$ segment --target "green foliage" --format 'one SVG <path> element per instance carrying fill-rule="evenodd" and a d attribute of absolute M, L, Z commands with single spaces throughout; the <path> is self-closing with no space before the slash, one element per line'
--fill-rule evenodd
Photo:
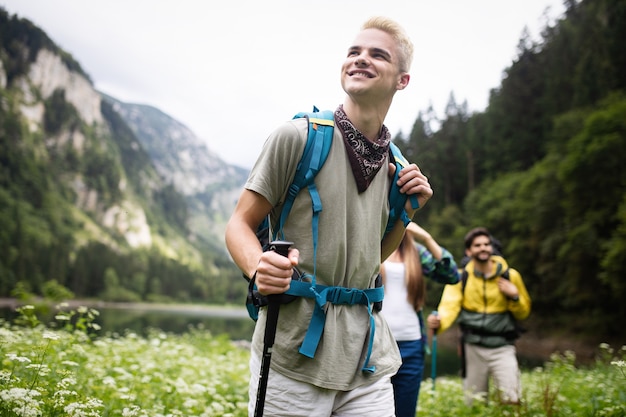
<path fill-rule="evenodd" d="M 155 200 L 162 209 L 165 217 L 169 224 L 174 226 L 185 233 L 189 231 L 186 223 L 188 218 L 188 208 L 185 198 L 175 188 L 172 184 L 169 184 L 155 193 Z"/>
<path fill-rule="evenodd" d="M 140 296 L 132 291 L 120 285 L 120 281 L 115 270 L 111 267 L 106 269 L 104 276 L 104 290 L 101 294 L 100 298 L 105 301 L 130 302 L 136 302 L 141 300 Z"/>
<path fill-rule="evenodd" d="M 501 175 L 497 180 L 485 181 L 466 198 L 464 210 L 470 226 L 487 225 L 492 233 L 505 243 L 507 261 L 522 272 L 533 299 L 534 310 L 540 314 L 556 311 L 584 313 L 597 318 L 626 313 L 622 301 L 626 295 L 622 280 L 614 278 L 624 273 L 625 255 L 618 248 L 624 248 L 622 221 L 619 216 L 626 190 L 626 172 L 621 161 L 626 160 L 626 101 L 618 96 L 604 102 L 602 106 L 587 112 L 576 111 L 563 116 L 556 132 L 565 136 L 557 139 L 561 146 L 551 146 L 546 156 L 529 170 Z M 594 330 L 606 333 L 618 330 L 619 325 L 603 321 L 594 325 Z M 576 329 L 584 333 L 587 329 Z"/>
<path fill-rule="evenodd" d="M 157 183 L 161 181 L 154 169 L 154 165 L 145 151 L 129 127 L 107 101 L 103 100 L 101 103 L 101 110 L 111 129 L 111 135 L 110 139 L 114 143 L 120 158 L 119 163 L 124 170 L 125 175 L 128 179 L 129 184 L 133 189 L 134 193 L 143 198 L 146 203 L 150 202 L 152 197 L 153 183 Z M 106 162 L 101 168 L 106 169 Z"/>
<path fill-rule="evenodd" d="M 462 107 L 451 101 L 439 131 L 429 132 L 421 113 L 410 139 L 402 143 L 427 174 L 435 192 L 432 201 L 415 217 L 459 258 L 464 255 L 458 241 L 471 226 L 485 226 L 503 242 L 507 261 L 522 273 L 533 300 L 533 315 L 540 317 L 575 316 L 576 320 L 564 319 L 570 332 L 596 340 L 599 334 L 625 336 L 623 325 L 606 317 L 626 317 L 626 285 L 620 277 L 626 274 L 624 210 L 626 179 L 623 162 L 626 158 L 625 87 L 626 60 L 615 37 L 626 33 L 626 5 L 612 0 L 585 0 L 580 2 L 568 2 L 565 18 L 542 31 L 543 39 L 537 43 L 524 34 L 520 42 L 517 57 L 506 71 L 501 86 L 492 90 L 487 111 L 463 117 Z M 452 216 L 444 209 L 450 206 L 461 207 L 462 213 Z"/>
<path fill-rule="evenodd" d="M 22 326 L 28 328 L 36 328 L 42 324 L 37 315 L 36 308 L 32 305 L 26 305 L 16 308 L 16 312 L 18 313 L 18 317 L 14 321 L 15 325 Z"/>
<path fill-rule="evenodd" d="M 65 100 L 65 91 L 57 89 L 53 93 L 44 103 L 45 108 L 44 117 L 44 126 L 47 132 L 54 134 L 58 134 L 62 128 L 69 124 L 79 124 L 80 122 L 78 114 L 75 108 Z"/>
<path fill-rule="evenodd" d="M 626 276 L 626 202 L 626 193 L 617 208 L 616 213 L 616 221 L 617 225 L 610 238 L 602 244 L 601 250 L 604 255 L 600 260 L 601 273 L 597 277 L 609 287 L 611 292 L 622 294 L 626 294 L 626 281 L 615 277 L 622 277 Z"/>
<path fill-rule="evenodd" d="M 74 293 L 56 281 L 57 280 L 50 280 L 45 282 L 42 286 L 41 291 L 45 299 L 52 301 L 61 301 L 70 300 L 74 298 Z"/>
<path fill-rule="evenodd" d="M 30 284 L 28 282 L 20 281 L 15 284 L 15 285 L 10 294 L 13 297 L 21 301 L 29 301 L 34 298 Z"/>
<path fill-rule="evenodd" d="M 57 307 L 59 311 L 55 316 L 55 322 L 51 323 L 51 327 L 57 327 L 69 333 L 75 333 L 91 337 L 95 337 L 97 331 L 101 329 L 95 320 L 99 314 L 97 310 L 83 306 L 79 307 L 75 310 L 67 310 L 67 304 L 61 304 Z"/>

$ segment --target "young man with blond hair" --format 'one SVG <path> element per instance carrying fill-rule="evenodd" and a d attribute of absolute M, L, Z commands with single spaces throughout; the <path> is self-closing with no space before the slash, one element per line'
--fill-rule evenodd
<path fill-rule="evenodd" d="M 395 93 L 408 85 L 413 46 L 402 28 L 391 19 L 376 17 L 366 22 L 350 47 L 341 69 L 341 83 L 347 98 L 334 112 L 335 126 L 333 140 L 327 161 L 314 179 L 324 208 L 319 217 L 317 249 L 313 246 L 311 200 L 307 192 L 299 193 L 282 230 L 286 239 L 295 243 L 286 257 L 271 251 L 263 251 L 255 233 L 257 227 L 269 213 L 273 225 L 279 215 L 307 139 L 307 120 L 302 118 L 288 121 L 270 134 L 244 188 L 226 230 L 226 244 L 235 262 L 247 277 L 254 278 L 259 293 L 265 295 L 281 294 L 289 289 L 294 267 L 307 274 L 315 273 L 316 283 L 357 292 L 374 287 L 380 264 L 397 246 L 404 233 L 404 222 L 398 221 L 391 232 L 382 240 L 389 214 L 387 197 L 395 166 L 389 162 L 390 133 L 383 123 Z M 265 398 L 265 413 L 269 416 L 357 416 L 394 417 L 393 392 L 390 379 L 401 364 L 397 346 L 382 316 L 369 305 L 324 303 L 325 321 L 323 332 L 313 358 L 298 352 L 307 331 L 316 301 L 310 298 L 299 297 L 290 303 L 281 305 Z M 253 337 L 250 364 L 251 373 L 249 411 L 251 416 L 256 402 L 258 378 L 263 348 L 263 336 L 267 315 L 266 308 L 261 308 Z M 402 193 L 417 196 L 421 208 L 433 194 L 427 179 L 413 163 L 401 170 L 398 182 Z M 409 219 L 416 212 L 407 201 L 406 209 Z"/>

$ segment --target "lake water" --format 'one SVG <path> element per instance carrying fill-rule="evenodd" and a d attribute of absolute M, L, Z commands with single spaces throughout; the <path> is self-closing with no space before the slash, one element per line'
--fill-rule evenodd
<path fill-rule="evenodd" d="M 130 331 L 142 336 L 147 335 L 149 329 L 159 329 L 166 332 L 176 334 L 182 334 L 192 327 L 205 329 L 215 335 L 227 334 L 231 340 L 251 340 L 254 327 L 254 320 L 250 319 L 245 308 L 200 307 L 196 306 L 144 305 L 119 304 L 115 305 L 96 305 L 92 307 L 100 313 L 96 321 L 101 327 L 100 334 L 115 333 L 122 335 Z M 460 363 L 455 343 L 445 339 L 438 341 L 436 372 L 436 376 L 449 375 L 459 375 Z M 16 315 L 14 308 L 6 305 L 0 307 L 0 317 L 7 319 L 13 319 Z M 520 364 L 524 369 L 540 365 L 536 360 L 520 357 Z M 424 373 L 424 379 L 431 377 L 431 355 L 426 355 Z M 43 323 L 49 323 L 54 316 L 54 311 L 37 315 Z"/>

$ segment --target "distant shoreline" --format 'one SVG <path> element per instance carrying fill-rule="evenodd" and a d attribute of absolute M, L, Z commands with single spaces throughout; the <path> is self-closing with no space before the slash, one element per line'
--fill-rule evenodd
<path fill-rule="evenodd" d="M 83 306 L 97 309 L 100 308 L 121 309 L 143 311 L 165 311 L 187 313 L 216 317 L 241 318 L 245 318 L 249 317 L 245 307 L 212 305 L 188 304 L 175 303 L 171 304 L 165 303 L 139 303 L 117 302 L 108 302 L 97 300 L 70 300 L 59 302 L 45 302 L 41 300 L 35 300 L 30 302 L 26 302 L 11 298 L 0 298 L 0 308 L 9 308 L 14 309 L 20 306 L 32 304 L 45 303 L 51 305 L 65 304 L 70 308 L 77 308 Z"/>

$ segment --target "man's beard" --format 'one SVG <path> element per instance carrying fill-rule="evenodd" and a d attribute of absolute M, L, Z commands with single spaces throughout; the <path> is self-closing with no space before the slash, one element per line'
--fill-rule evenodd
<path fill-rule="evenodd" d="M 474 261 L 478 264 L 485 265 L 483 264 L 487 264 L 491 256 L 491 254 L 487 252 L 480 252 L 474 257 Z"/>

